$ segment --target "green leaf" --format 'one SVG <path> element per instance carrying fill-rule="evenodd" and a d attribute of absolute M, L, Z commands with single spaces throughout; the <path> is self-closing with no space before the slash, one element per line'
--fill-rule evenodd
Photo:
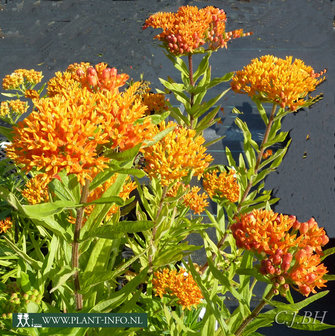
<path fill-rule="evenodd" d="M 81 231 L 81 238 L 89 231 L 94 230 L 99 226 L 101 222 L 105 217 L 112 205 L 110 204 L 97 204 L 90 215 Z M 102 196 L 103 197 L 117 196 L 120 192 L 127 177 L 125 174 L 121 174 L 117 176 L 114 184 L 107 189 Z M 129 162 L 124 168 L 130 168 L 133 162 Z"/>
<path fill-rule="evenodd" d="M 73 201 L 57 200 L 59 201 L 30 205 L 22 205 L 22 211 L 27 217 L 42 220 L 46 217 L 57 214 L 62 212 L 66 209 L 81 207 L 83 205 L 77 204 L 76 205 Z"/>
<path fill-rule="evenodd" d="M 206 310 L 209 310 L 210 313 L 215 316 L 216 319 L 224 330 L 228 330 L 227 324 L 226 323 L 218 307 L 213 301 L 211 295 L 208 291 L 204 285 L 202 280 L 199 274 L 195 269 L 193 263 L 189 257 L 189 262 L 185 265 L 186 267 L 191 273 L 194 279 L 200 288 L 204 297 L 206 301 Z"/>
<path fill-rule="evenodd" d="M 270 305 L 274 306 L 276 309 L 272 310 L 273 313 L 276 312 L 284 311 L 297 312 L 312 303 L 323 297 L 329 293 L 329 291 L 322 291 L 303 300 L 299 302 L 289 304 L 281 302 L 275 300 L 267 301 Z"/>
<path fill-rule="evenodd" d="M 189 113 L 191 115 L 195 118 L 198 118 L 205 113 L 222 98 L 230 89 L 230 88 L 221 93 L 215 97 L 209 100 L 209 101 L 202 104 L 194 104 Z"/>
<path fill-rule="evenodd" d="M 0 134 L 5 136 L 9 141 L 12 141 L 15 134 L 14 133 L 12 128 L 8 128 L 6 127 L 0 126 Z"/>
<path fill-rule="evenodd" d="M 231 80 L 234 75 L 234 72 L 230 72 L 221 77 L 217 77 L 212 79 L 209 84 L 207 88 L 208 89 L 217 86 L 217 85 L 227 81 Z"/>
<path fill-rule="evenodd" d="M 262 119 L 265 125 L 267 126 L 269 121 L 268 122 L 268 118 L 265 110 L 262 104 L 261 103 L 258 99 L 255 98 L 253 99 L 256 105 Z"/>
<path fill-rule="evenodd" d="M 128 233 L 141 232 L 150 229 L 154 226 L 154 222 L 150 221 L 124 221 L 109 225 L 104 225 L 98 228 L 91 233 L 84 236 L 83 240 L 91 238 L 98 237 L 108 239 L 112 239 L 119 238 L 121 234 Z"/>
<path fill-rule="evenodd" d="M 156 125 L 160 123 L 166 119 L 168 117 L 170 113 L 170 111 L 166 111 L 166 112 L 161 113 L 163 114 L 158 114 L 150 115 L 151 120 L 152 124 L 155 124 Z"/>
<path fill-rule="evenodd" d="M 86 206 L 93 204 L 116 204 L 120 206 L 122 206 L 123 205 L 125 201 L 120 197 L 116 196 L 112 196 L 108 197 L 102 197 L 93 201 L 86 203 L 83 204 Z"/>
<path fill-rule="evenodd" d="M 197 124 L 196 129 L 197 132 L 201 132 L 203 130 L 212 126 L 211 122 L 213 121 L 217 114 L 220 108 L 220 105 L 219 105 L 216 107 L 210 112 Z"/>
<path fill-rule="evenodd" d="M 149 147 L 153 145 L 159 141 L 163 138 L 175 128 L 175 126 L 171 126 L 173 127 L 169 127 L 157 134 L 153 137 L 153 140 L 149 141 L 145 141 L 144 144 L 143 148 Z"/>
<path fill-rule="evenodd" d="M 15 252 L 16 252 L 17 255 L 30 265 L 36 270 L 40 269 L 43 263 L 32 258 L 25 253 L 8 239 L 6 236 L 3 236 L 3 238 L 7 243 L 8 247 Z"/>
<path fill-rule="evenodd" d="M 50 240 L 48 251 L 49 251 L 48 254 L 44 260 L 41 271 L 42 275 L 43 281 L 47 281 L 46 280 L 50 273 L 51 272 L 55 257 L 56 254 L 58 250 L 59 244 L 59 243 L 58 239 L 56 235 L 53 235 L 51 241 Z"/>
<path fill-rule="evenodd" d="M 64 267 L 62 267 L 57 273 L 56 279 L 55 283 L 53 287 L 49 292 L 50 293 L 54 292 L 56 290 L 60 287 L 64 285 L 68 280 L 71 276 L 75 274 L 77 270 L 75 269 L 73 269 L 68 266 Z"/>
<path fill-rule="evenodd" d="M 90 310 L 90 312 L 111 312 L 114 308 L 118 307 L 129 298 L 130 294 L 134 291 L 139 284 L 143 283 L 145 279 L 148 275 L 148 267 L 146 267 L 132 280 L 129 282 L 120 290 L 111 294 L 109 299 L 101 301 Z"/>
<path fill-rule="evenodd" d="M 22 271 L 20 271 L 19 276 L 17 280 L 18 280 L 19 286 L 25 292 L 29 291 L 31 288 L 31 286 L 28 274 Z"/>
<path fill-rule="evenodd" d="M 209 269 L 210 269 L 213 276 L 217 279 L 218 279 L 222 286 L 224 286 L 227 290 L 231 292 L 231 293 L 238 301 L 242 301 L 243 299 L 242 295 L 232 286 L 231 281 L 231 280 L 216 268 L 211 259 L 212 258 L 207 258 Z"/>
<path fill-rule="evenodd" d="M 335 247 L 331 248 L 330 248 L 323 251 L 323 256 L 322 254 L 321 260 L 323 260 L 327 257 L 335 253 Z"/>
<path fill-rule="evenodd" d="M 229 165 L 235 168 L 237 167 L 235 160 L 234 160 L 230 150 L 228 147 L 225 147 L 225 152 L 227 160 Z"/>
<path fill-rule="evenodd" d="M 194 72 L 193 77 L 194 83 L 196 83 L 196 82 L 199 78 L 201 76 L 204 74 L 209 66 L 209 59 L 212 53 L 211 51 L 208 51 L 204 57 L 202 59 L 196 71 Z"/>
<path fill-rule="evenodd" d="M 115 150 L 107 150 L 104 152 L 104 156 L 119 161 L 129 161 L 133 160 L 138 153 L 139 149 L 140 149 L 142 144 L 141 143 L 131 148 L 124 151 L 118 152 L 113 151 Z"/>
<path fill-rule="evenodd" d="M 218 138 L 205 143 L 204 146 L 208 148 L 209 147 L 214 144 L 223 139 L 227 136 L 224 135 Z"/>
<path fill-rule="evenodd" d="M 323 276 L 323 280 L 324 279 L 328 281 L 335 281 L 335 275 L 331 274 L 326 274 Z"/>
<path fill-rule="evenodd" d="M 170 55 L 172 54 L 166 53 L 164 54 L 170 59 L 173 64 L 175 68 L 181 72 L 181 76 L 185 84 L 189 84 L 189 71 L 187 66 L 181 57 L 175 56 Z"/>

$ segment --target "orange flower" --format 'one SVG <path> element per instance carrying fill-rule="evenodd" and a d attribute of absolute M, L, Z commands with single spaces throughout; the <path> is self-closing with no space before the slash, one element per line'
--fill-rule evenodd
<path fill-rule="evenodd" d="M 326 267 L 321 262 L 320 257 L 316 254 L 312 255 L 306 255 L 298 261 L 296 263 L 293 267 L 291 271 L 289 272 L 288 277 L 294 284 L 298 286 L 298 290 L 304 295 L 307 296 L 311 293 L 316 293 L 315 287 L 319 288 L 326 287 L 325 283 L 328 281 L 323 279 L 323 277 L 328 271 Z"/>
<path fill-rule="evenodd" d="M 83 69 L 79 68 L 76 72 L 78 76 L 82 86 L 93 92 L 100 90 L 107 90 L 109 91 L 116 90 L 125 84 L 129 77 L 127 74 L 122 73 L 118 74 L 116 68 L 108 68 L 106 63 L 99 63 L 94 67 L 90 67 L 86 69 L 86 73 Z"/>
<path fill-rule="evenodd" d="M 22 85 L 26 82 L 30 85 L 35 85 L 41 82 L 41 81 L 43 77 L 41 72 L 36 71 L 32 69 L 31 70 L 21 69 L 17 69 L 11 74 L 6 76 L 3 80 L 2 85 L 4 90 L 16 90 L 20 89 Z"/>
<path fill-rule="evenodd" d="M 221 172 L 217 175 L 219 171 L 216 169 L 204 174 L 203 185 L 205 190 L 209 195 L 212 199 L 214 196 L 219 197 L 227 198 L 231 202 L 237 202 L 239 198 L 239 186 L 236 177 L 235 178 L 236 173 L 233 169 L 228 172 Z"/>
<path fill-rule="evenodd" d="M 10 218 L 9 217 L 4 220 L 0 220 L 0 233 L 6 233 L 8 229 L 9 230 L 13 225 L 13 224 Z"/>
<path fill-rule="evenodd" d="M 49 201 L 49 197 L 48 190 L 47 186 L 50 181 L 50 177 L 46 174 L 41 173 L 37 175 L 31 179 L 27 182 L 25 188 L 22 192 L 23 197 L 25 197 L 30 204 L 37 204 L 47 202 Z"/>
<path fill-rule="evenodd" d="M 175 269 L 170 271 L 167 267 L 161 272 L 155 272 L 152 282 L 156 295 L 162 298 L 164 294 L 175 296 L 178 298 L 178 304 L 182 305 L 182 309 L 188 308 L 190 311 L 192 306 L 198 305 L 203 297 L 200 289 L 190 274 L 185 275 L 186 269 L 181 268 L 178 273 Z"/>
<path fill-rule="evenodd" d="M 28 108 L 29 107 L 27 102 L 24 102 L 20 100 L 9 100 L 7 101 L 1 102 L 0 107 L 0 116 L 4 116 L 3 117 L 7 116 L 12 113 L 14 113 L 18 115 L 20 115 L 26 112 Z"/>
<path fill-rule="evenodd" d="M 291 236 L 287 233 L 291 228 L 295 221 L 295 217 L 280 214 L 267 210 L 253 210 L 251 213 L 240 216 L 235 224 L 231 227 L 238 247 L 242 247 L 248 249 L 253 249 L 259 253 L 264 252 L 268 254 L 274 253 L 280 247 L 286 253 L 291 247 L 295 245 L 295 236 L 289 237 Z"/>
<path fill-rule="evenodd" d="M 35 99 L 39 99 L 39 93 L 35 90 L 26 90 L 25 93 L 25 98 Z"/>
<path fill-rule="evenodd" d="M 175 125 L 175 129 L 169 133 L 160 141 L 152 146 L 142 149 L 146 163 L 144 170 L 147 172 L 149 176 L 159 178 L 162 185 L 166 186 L 175 181 L 181 180 L 183 177 L 187 176 L 190 170 L 194 170 L 194 175 L 200 177 L 213 159 L 210 155 L 205 154 L 207 148 L 203 146 L 205 139 L 201 136 L 195 137 L 196 133 L 194 130 L 183 128 L 172 121 L 167 124 L 163 121 L 156 129 L 157 133 Z"/>
<path fill-rule="evenodd" d="M 14 129 L 15 135 L 11 145 L 7 147 L 8 156 L 19 164 L 23 165 L 25 170 L 38 169 L 52 176 L 65 169 L 68 174 L 76 174 L 79 181 L 83 184 L 86 178 L 90 180 L 100 171 L 107 167 L 108 158 L 103 155 L 103 145 L 108 143 L 108 147 L 113 149 L 124 150 L 128 149 L 147 139 L 151 139 L 153 135 L 153 126 L 149 117 L 144 119 L 142 123 L 134 123 L 140 118 L 144 117 L 146 108 L 135 95 L 136 87 L 135 84 L 123 93 L 108 91 L 93 93 L 75 86 L 71 90 L 67 89 L 52 97 L 33 101 L 37 110 L 32 113 Z"/>
<path fill-rule="evenodd" d="M 271 279 L 283 296 L 291 285 L 305 296 L 315 292 L 315 287 L 320 288 L 325 286 L 326 280 L 322 279 L 324 274 L 328 272 L 326 267 L 322 264 L 320 259 L 321 249 L 329 240 L 322 228 L 318 228 L 317 224 L 314 219 L 306 223 L 299 223 L 294 216 L 288 216 L 276 213 L 266 210 L 255 210 L 251 213 L 242 215 L 231 228 L 238 247 L 240 247 L 257 252 L 257 257 L 261 259 L 260 272 Z M 300 235 L 296 236 L 299 229 Z"/>
<path fill-rule="evenodd" d="M 167 110 L 168 109 L 167 102 L 166 102 L 164 94 L 158 93 L 148 93 L 143 96 L 143 102 L 147 107 L 149 113 L 160 113 Z"/>
<path fill-rule="evenodd" d="M 236 71 L 231 83 L 232 88 L 236 93 L 248 94 L 251 98 L 256 97 L 262 101 L 269 102 L 280 105 L 283 108 L 287 107 L 293 112 L 306 104 L 305 98 L 308 93 L 315 90 L 316 86 L 326 79 L 324 77 L 320 78 L 325 72 L 325 70 L 320 73 L 315 73 L 312 67 L 306 66 L 302 60 L 296 59 L 292 62 L 292 56 L 282 59 L 270 55 L 266 55 L 257 59 L 253 59 L 250 64 L 246 66 L 240 71 Z"/>
<path fill-rule="evenodd" d="M 162 33 L 158 34 L 155 38 L 163 42 L 168 51 L 176 55 L 183 55 L 200 51 L 200 47 L 207 43 L 208 49 L 215 50 L 227 46 L 227 43 L 230 39 L 250 35 L 251 33 L 244 34 L 242 29 L 228 33 L 225 31 L 226 21 L 226 15 L 223 10 L 210 6 L 200 9 L 194 6 L 181 6 L 177 13 L 165 12 L 159 12 L 152 15 L 146 20 L 143 29 L 145 29 L 150 26 L 154 28 L 159 28 L 164 29 Z"/>
<path fill-rule="evenodd" d="M 178 193 L 178 191 L 180 191 L 184 192 L 187 188 L 187 186 L 184 186 L 186 185 L 180 182 L 176 182 L 178 183 L 174 183 L 168 190 L 166 196 L 169 197 L 176 197 Z"/>
<path fill-rule="evenodd" d="M 209 204 L 207 200 L 205 200 L 209 197 L 204 193 L 200 194 L 197 193 L 200 191 L 200 187 L 198 187 L 194 186 L 183 198 L 184 204 L 192 210 L 197 214 L 199 214 L 204 211 L 204 210 Z"/>

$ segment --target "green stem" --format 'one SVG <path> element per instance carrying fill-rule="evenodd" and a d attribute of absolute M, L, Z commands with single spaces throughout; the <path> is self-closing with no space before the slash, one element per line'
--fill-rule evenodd
<path fill-rule="evenodd" d="M 77 214 L 74 231 L 74 235 L 72 249 L 72 268 L 77 270 L 76 271 L 73 276 L 74 280 L 74 290 L 75 294 L 76 310 L 81 310 L 83 307 L 83 301 L 82 294 L 79 293 L 80 289 L 79 268 L 79 244 L 80 232 L 82 225 L 84 214 L 84 207 L 82 207 L 77 210 Z M 81 196 L 80 203 L 86 203 L 89 192 L 90 181 L 87 178 L 83 187 Z"/>
<path fill-rule="evenodd" d="M 168 187 L 164 185 L 162 195 L 159 204 L 158 209 L 155 220 L 154 219 L 155 224 L 154 228 L 153 226 L 152 237 L 150 243 L 151 247 L 151 251 L 149 254 L 148 260 L 150 268 L 152 266 L 152 262 L 154 253 L 153 251 L 153 247 L 156 236 L 157 230 L 157 222 L 163 208 L 163 203 L 167 193 L 168 189 Z"/>
<path fill-rule="evenodd" d="M 267 301 L 271 300 L 271 299 L 274 295 L 274 288 L 271 288 L 269 292 L 264 299 L 262 299 L 260 303 L 258 305 L 251 313 L 242 323 L 239 327 L 234 334 L 236 336 L 240 336 L 248 324 L 253 320 L 254 320 L 264 307 L 266 305 Z"/>
<path fill-rule="evenodd" d="M 192 57 L 192 53 L 189 53 L 188 56 L 189 74 L 190 84 L 192 89 L 194 87 L 193 70 L 193 64 Z M 190 96 L 190 102 L 191 108 L 194 104 L 194 93 L 191 93 Z M 193 123 L 194 121 L 193 116 L 190 116 L 191 129 L 192 127 L 193 129 Z"/>
<path fill-rule="evenodd" d="M 262 158 L 264 153 L 270 132 L 274 119 L 277 106 L 276 104 L 273 104 L 272 110 L 269 119 L 264 135 L 264 137 L 260 147 L 260 150 L 257 157 L 253 176 L 251 177 L 247 186 L 243 193 L 241 200 L 237 208 L 235 216 L 238 216 L 242 208 L 243 204 L 249 193 L 253 183 L 254 177 L 257 176 Z M 230 229 L 231 225 L 230 223 L 227 227 L 226 231 L 217 245 L 218 249 L 220 249 L 223 245 L 228 235 L 228 230 Z M 203 272 L 207 269 L 208 265 L 208 261 L 202 266 L 201 271 Z M 217 255 L 213 251 L 212 256 L 213 261 Z"/>

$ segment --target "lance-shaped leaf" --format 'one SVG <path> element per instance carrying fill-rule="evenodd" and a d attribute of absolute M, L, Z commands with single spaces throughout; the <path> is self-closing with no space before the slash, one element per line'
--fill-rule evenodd
<path fill-rule="evenodd" d="M 153 138 L 153 140 L 147 141 L 144 142 L 144 144 L 143 148 L 149 147 L 153 145 L 159 141 L 163 138 L 175 128 L 175 126 L 171 126 L 173 127 L 169 127 L 155 135 Z"/>
<path fill-rule="evenodd" d="M 90 310 L 91 313 L 96 312 L 109 312 L 118 307 L 124 302 L 131 297 L 131 293 L 135 290 L 137 286 L 143 282 L 148 275 L 148 267 L 142 270 L 140 274 L 137 275 L 134 279 L 129 282 L 120 290 L 111 294 L 109 299 L 101 301 Z"/>
<path fill-rule="evenodd" d="M 104 156 L 118 161 L 129 161 L 133 160 L 138 153 L 139 149 L 140 149 L 142 144 L 141 143 L 131 148 L 124 151 L 118 152 L 113 151 L 115 150 L 107 150 L 104 152 Z"/>
<path fill-rule="evenodd" d="M 193 77 L 194 82 L 196 82 L 199 78 L 202 75 L 206 72 L 209 66 L 209 59 L 212 53 L 213 52 L 209 51 L 207 53 L 202 59 L 196 71 L 194 72 Z"/>
<path fill-rule="evenodd" d="M 6 127 L 0 126 L 0 134 L 4 135 L 9 141 L 13 141 L 12 140 L 14 136 L 14 133 L 12 128 L 8 128 Z"/>
<path fill-rule="evenodd" d="M 91 232 L 83 237 L 83 241 L 90 238 L 98 237 L 108 239 L 113 239 L 118 238 L 126 233 L 130 233 L 141 232 L 150 229 L 154 226 L 154 222 L 150 221 L 123 221 L 109 225 L 104 225 Z"/>

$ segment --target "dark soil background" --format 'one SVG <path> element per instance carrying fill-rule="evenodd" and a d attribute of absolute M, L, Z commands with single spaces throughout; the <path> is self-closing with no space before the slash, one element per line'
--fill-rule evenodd
<path fill-rule="evenodd" d="M 228 16 L 227 31 L 239 28 L 254 32 L 253 36 L 232 41 L 227 50 L 221 50 L 212 57 L 212 76 L 221 76 L 225 73 L 240 69 L 253 58 L 268 54 L 272 54 L 280 57 L 291 56 L 302 59 L 317 71 L 328 68 L 327 81 L 320 86 L 317 93 L 323 92 L 325 98 L 311 108 L 302 110 L 285 118 L 283 125 L 284 130 L 289 131 L 292 143 L 279 170 L 266 179 L 266 189 L 274 189 L 274 196 L 281 198 L 274 211 L 296 215 L 299 221 L 305 221 L 314 216 L 319 225 L 326 228 L 330 237 L 335 238 L 334 212 L 335 196 L 335 116 L 334 112 L 335 32 L 334 24 L 335 4 L 332 0 L 248 0 L 197 1 L 177 0 L 173 1 L 159 0 L 116 1 L 112 0 L 53 0 L 2 0 L 0 10 L 0 79 L 18 68 L 42 70 L 47 80 L 57 71 L 64 71 L 70 63 L 85 61 L 94 64 L 103 61 L 138 80 L 141 74 L 152 83 L 152 88 L 161 88 L 158 77 L 165 78 L 169 75 L 179 81 L 178 74 L 159 48 L 155 44 L 153 37 L 159 32 L 152 29 L 142 31 L 141 27 L 147 17 L 158 11 L 176 11 L 181 5 L 195 5 L 199 7 L 213 5 L 225 10 Z M 235 115 L 230 112 L 235 105 L 244 113 L 241 118 L 247 121 L 256 140 L 260 141 L 264 128 L 256 108 L 248 97 L 230 92 L 221 102 L 225 112 L 223 124 L 214 126 L 204 135 L 209 139 L 226 134 L 226 139 L 211 148 L 216 163 L 224 163 L 224 149 L 227 145 L 237 157 L 241 150 L 242 135 L 233 123 Z M 335 298 L 333 290 L 322 302 L 306 308 L 314 312 L 328 310 L 325 321 L 335 324 L 335 312 L 331 304 Z M 289 335 L 335 335 L 334 331 L 312 332 L 296 331 L 280 326 L 266 330 L 262 333 L 276 335 L 283 332 Z M 209 98 L 228 87 L 228 83 L 218 87 L 209 94 Z M 327 267 L 335 274 L 334 258 L 327 258 Z M 197 237 L 192 237 L 193 242 L 201 243 Z M 329 246 L 334 244 L 333 238 Z"/>

